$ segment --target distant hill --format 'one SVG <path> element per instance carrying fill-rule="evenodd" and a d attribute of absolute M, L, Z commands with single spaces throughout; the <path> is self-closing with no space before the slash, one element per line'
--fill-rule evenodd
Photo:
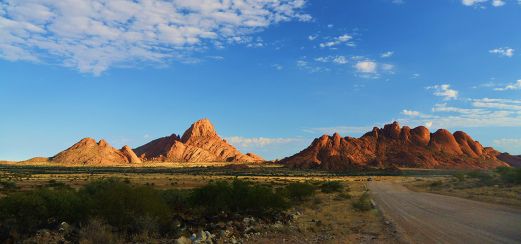
<path fill-rule="evenodd" d="M 478 169 L 494 168 L 500 166 L 509 166 L 505 162 L 498 158 L 499 152 L 490 147 L 484 147 L 464 132 L 458 131 L 453 134 L 442 128 L 431 134 L 427 127 L 421 126 L 412 129 L 407 126 L 401 127 L 395 122 L 380 128 L 376 128 L 359 138 L 347 137 L 341 137 L 337 132 L 332 136 L 324 135 L 314 140 L 309 147 L 298 153 L 279 162 L 293 168 L 317 168 L 329 170 L 343 170 L 370 166 L 375 167 L 388 167 L 441 168 Z"/>
<path fill-rule="evenodd" d="M 502 153 L 498 155 L 497 154 L 497 158 L 507 163 L 511 166 L 514 167 L 521 168 L 521 155 L 511 155 L 507 153 Z"/>
<path fill-rule="evenodd" d="M 143 163 L 135 154 L 129 146 L 125 146 L 118 150 L 113 147 L 104 140 L 103 139 L 98 142 L 91 138 L 84 138 L 69 148 L 50 158 L 49 161 L 58 163 L 73 164 L 100 165 L 125 164 L 130 164 Z M 38 161 L 42 158 L 34 158 L 29 161 Z"/>

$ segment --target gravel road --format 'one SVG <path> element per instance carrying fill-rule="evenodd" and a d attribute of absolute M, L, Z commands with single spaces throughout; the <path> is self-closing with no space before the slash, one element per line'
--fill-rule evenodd
<path fill-rule="evenodd" d="M 387 181 L 373 181 L 368 184 L 372 196 L 378 208 L 383 212 L 384 216 L 393 223 L 405 242 L 417 243 L 521 243 L 521 209 L 475 201 L 454 197 L 428 193 L 413 192 L 398 183 Z"/>

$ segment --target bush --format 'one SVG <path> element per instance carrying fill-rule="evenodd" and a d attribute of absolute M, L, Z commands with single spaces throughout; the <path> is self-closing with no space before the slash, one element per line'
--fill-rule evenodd
<path fill-rule="evenodd" d="M 457 173 L 453 175 L 455 177 L 458 182 L 463 182 L 465 179 L 465 174 L 463 173 Z"/>
<path fill-rule="evenodd" d="M 230 183 L 223 181 L 212 182 L 205 186 L 194 190 L 193 194 L 191 196 L 191 203 L 197 206 L 202 207 L 207 214 L 217 214 L 221 212 L 242 213 L 246 213 L 259 216 L 269 212 L 282 210 L 288 207 L 286 202 L 282 196 L 275 194 L 271 188 L 259 185 L 253 185 L 247 182 L 239 180 L 235 180 Z"/>
<path fill-rule="evenodd" d="M 17 186 L 15 182 L 13 181 L 0 181 L 0 185 L 3 189 L 8 190 L 13 190 L 17 188 Z"/>
<path fill-rule="evenodd" d="M 113 232 L 110 226 L 103 222 L 104 221 L 96 218 L 90 220 L 88 224 L 81 228 L 79 234 L 79 244 L 87 244 L 108 243 L 125 243 L 117 237 Z"/>
<path fill-rule="evenodd" d="M 90 211 L 90 215 L 104 219 L 109 224 L 124 231 L 133 232 L 137 232 L 141 231 L 141 219 L 146 218 L 156 221 L 158 225 L 167 225 L 170 214 L 170 210 L 161 195 L 159 191 L 147 186 L 135 186 L 113 179 L 95 181 L 86 185 L 79 193 L 84 199 L 86 206 Z"/>
<path fill-rule="evenodd" d="M 367 211 L 372 209 L 373 207 L 370 197 L 368 193 L 369 192 L 364 192 L 357 201 L 354 202 L 353 205 L 354 208 L 359 211 Z"/>
<path fill-rule="evenodd" d="M 190 191 L 187 190 L 169 189 L 161 192 L 161 196 L 162 198 L 170 209 L 174 212 L 186 212 L 191 206 L 189 202 L 190 195 Z"/>
<path fill-rule="evenodd" d="M 187 214 L 193 216 L 203 212 L 205 218 L 225 212 L 228 216 L 235 213 L 262 216 L 269 214 L 275 214 L 289 207 L 289 203 L 285 197 L 287 196 L 293 200 L 301 200 L 313 195 L 314 188 L 308 184 L 302 183 L 294 183 L 285 188 L 282 194 L 277 194 L 270 186 L 260 185 L 238 180 L 232 182 L 218 181 L 193 190 L 159 190 L 146 186 L 129 184 L 116 179 L 108 179 L 94 181 L 84 186 L 78 191 L 69 187 L 63 187 L 57 182 L 49 182 L 48 186 L 29 191 L 12 193 L 0 199 L 0 243 L 16 241 L 16 236 L 25 236 L 41 229 L 56 229 L 62 221 L 80 228 L 80 243 L 111 243 L 120 240 L 113 235 L 111 231 L 122 232 L 120 236 L 145 236 L 157 234 L 176 233 L 173 220 L 176 214 Z"/>
<path fill-rule="evenodd" d="M 327 193 L 339 192 L 343 191 L 344 187 L 341 182 L 335 181 L 327 181 L 329 182 L 325 182 L 320 185 L 320 188 L 322 192 Z"/>
<path fill-rule="evenodd" d="M 64 221 L 69 223 L 82 221 L 87 215 L 86 209 L 83 206 L 83 201 L 80 197 L 74 190 L 66 189 L 51 190 L 43 188 L 27 192 L 19 192 L 11 194 L 0 200 L 0 226 L 21 234 L 26 234 L 42 228 L 48 228 L 56 225 Z"/>
<path fill-rule="evenodd" d="M 59 182 L 53 179 L 52 179 L 50 180 L 49 180 L 47 185 L 48 187 L 59 188 L 65 188 L 69 187 L 68 185 L 62 182 Z"/>
<path fill-rule="evenodd" d="M 478 179 L 480 184 L 485 185 L 490 185 L 494 183 L 494 179 L 493 175 L 489 172 L 481 171 L 474 171 L 467 174 L 468 177 Z"/>
<path fill-rule="evenodd" d="M 351 199 L 351 195 L 347 193 L 339 193 L 339 194 L 335 196 L 334 200 L 341 201 L 339 200 L 344 200 Z"/>
<path fill-rule="evenodd" d="M 495 170 L 499 175 L 502 182 L 506 184 L 521 184 L 521 169 L 517 168 L 503 167 L 499 167 Z"/>
<path fill-rule="evenodd" d="M 296 183 L 291 183 L 285 187 L 285 192 L 287 196 L 290 200 L 297 201 L 301 201 L 305 200 L 314 195 L 315 191 L 315 187 L 313 185 L 306 183 L 302 183 L 298 182 Z"/>
<path fill-rule="evenodd" d="M 440 180 L 439 180 L 432 182 L 430 185 L 430 187 L 435 188 L 435 187 L 439 187 L 443 185 L 443 182 Z"/>

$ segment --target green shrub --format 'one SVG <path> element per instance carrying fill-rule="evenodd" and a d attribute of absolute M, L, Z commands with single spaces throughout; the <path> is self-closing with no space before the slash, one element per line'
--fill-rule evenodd
<path fill-rule="evenodd" d="M 186 212 L 191 206 L 189 202 L 190 195 L 190 191 L 186 190 L 172 189 L 167 189 L 169 190 L 164 190 L 160 193 L 162 198 L 165 202 L 169 208 L 175 212 Z"/>
<path fill-rule="evenodd" d="M 341 201 L 339 200 L 344 200 L 351 199 L 351 195 L 347 193 L 339 193 L 339 194 L 335 196 L 334 200 Z"/>
<path fill-rule="evenodd" d="M 42 228 L 48 228 L 58 224 L 64 221 L 69 223 L 74 222 L 78 222 L 84 219 L 87 214 L 86 210 L 83 206 L 83 201 L 75 191 L 70 189 L 63 189 L 53 190 L 42 188 L 27 192 L 19 192 L 11 194 L 0 200 L 0 226 L 21 234 L 29 233 Z"/>
<path fill-rule="evenodd" d="M 52 179 L 50 180 L 49 180 L 47 185 L 48 187 L 59 188 L 65 188 L 69 187 L 68 185 L 62 182 L 59 182 L 53 179 Z"/>
<path fill-rule="evenodd" d="M 372 209 L 373 207 L 371 200 L 371 199 L 368 192 L 364 192 L 360 197 L 359 199 L 354 202 L 353 201 L 353 206 L 356 210 L 361 211 L 367 211 Z"/>
<path fill-rule="evenodd" d="M 480 184 L 485 185 L 489 185 L 494 184 L 494 177 L 490 172 L 482 171 L 474 171 L 467 174 L 468 177 L 478 179 Z"/>
<path fill-rule="evenodd" d="M 295 201 L 302 201 L 307 199 L 314 195 L 315 191 L 315 187 L 313 185 L 306 183 L 302 183 L 298 182 L 296 183 L 292 183 L 288 184 L 285 188 L 285 191 L 289 199 Z"/>
<path fill-rule="evenodd" d="M 196 206 L 202 207 L 207 214 L 217 214 L 222 212 L 235 213 L 246 213 L 256 215 L 261 215 L 269 212 L 282 210 L 288 207 L 286 202 L 282 196 L 275 194 L 271 188 L 269 187 L 258 185 L 252 185 L 251 183 L 239 180 L 235 180 L 230 183 L 222 181 L 211 182 L 205 186 L 194 190 L 194 191 L 190 198 L 192 204 Z"/>
<path fill-rule="evenodd" d="M 440 180 L 436 180 L 438 181 L 435 181 L 431 183 L 430 182 L 430 187 L 435 188 L 435 187 L 439 187 L 443 185 L 443 182 Z"/>
<path fill-rule="evenodd" d="M 521 169 L 517 168 L 503 167 L 499 167 L 495 170 L 499 175 L 502 182 L 506 184 L 521 184 Z"/>
<path fill-rule="evenodd" d="M 147 186 L 136 186 L 125 183 L 115 179 L 102 180 L 95 181 L 86 185 L 79 193 L 84 199 L 86 206 L 90 211 L 91 216 L 99 217 L 107 221 L 107 223 L 121 230 L 132 232 L 140 232 L 140 221 L 144 218 L 153 219 L 159 225 L 167 225 L 170 210 L 165 201 L 161 196 L 160 191 Z"/>
<path fill-rule="evenodd" d="M 327 193 L 339 192 L 343 191 L 344 187 L 341 182 L 335 181 L 329 181 L 321 184 L 319 188 L 320 188 L 322 192 Z"/>
<path fill-rule="evenodd" d="M 16 182 L 8 180 L 9 181 L 0 181 L 0 185 L 3 189 L 8 190 L 13 190 L 17 188 Z"/>
<path fill-rule="evenodd" d="M 95 218 L 90 220 L 87 224 L 80 229 L 79 236 L 79 244 L 88 244 L 109 243 L 125 243 L 118 236 L 113 233 L 111 226 L 110 226 L 103 222 L 103 220 L 97 219 Z"/>
<path fill-rule="evenodd" d="M 463 182 L 465 179 L 465 174 L 463 173 L 457 173 L 452 176 L 455 177 L 458 182 Z"/>

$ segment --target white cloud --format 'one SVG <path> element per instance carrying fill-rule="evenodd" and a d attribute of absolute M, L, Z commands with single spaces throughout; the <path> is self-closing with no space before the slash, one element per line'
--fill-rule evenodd
<path fill-rule="evenodd" d="M 502 110 L 516 110 L 521 112 L 521 100 L 499 99 L 491 99 L 485 98 L 483 99 L 474 99 L 472 100 L 472 104 L 474 107 L 481 108 L 497 109 Z"/>
<path fill-rule="evenodd" d="M 310 128 L 306 128 L 302 130 L 305 132 L 315 134 L 329 134 L 338 133 L 344 135 L 362 134 L 368 132 L 372 130 L 373 126 L 337 126 L 333 127 L 326 127 Z"/>
<path fill-rule="evenodd" d="M 427 87 L 427 89 L 431 89 L 434 90 L 434 95 L 443 97 L 445 101 L 446 100 L 457 99 L 458 95 L 458 91 L 453 89 L 451 89 L 449 84 L 441 84 L 443 85 L 438 85 Z"/>
<path fill-rule="evenodd" d="M 462 3 L 467 6 L 473 6 L 473 5 L 489 1 L 487 0 L 462 0 Z"/>
<path fill-rule="evenodd" d="M 394 65 L 390 64 L 382 64 L 382 66 L 381 64 L 382 70 L 386 71 L 390 71 L 394 70 Z"/>
<path fill-rule="evenodd" d="M 337 56 L 328 56 L 315 58 L 315 61 L 325 63 L 346 64 L 348 63 L 348 58 L 344 56 L 340 55 Z"/>
<path fill-rule="evenodd" d="M 468 6 L 479 6 L 482 8 L 483 8 L 482 4 L 489 2 L 494 7 L 500 7 L 505 5 L 507 1 L 503 0 L 465 0 L 461 0 L 462 4 Z M 518 3 L 521 3 L 521 1 L 518 0 Z"/>
<path fill-rule="evenodd" d="M 301 140 L 298 138 L 267 138 L 265 137 L 249 138 L 237 136 L 233 136 L 231 137 L 224 138 L 228 141 L 227 142 L 235 146 L 244 147 L 264 147 L 269 145 L 278 144 L 285 144 L 295 142 Z"/>
<path fill-rule="evenodd" d="M 284 67 L 282 65 L 278 64 L 274 64 L 271 66 L 277 70 L 282 70 Z"/>
<path fill-rule="evenodd" d="M 493 6 L 495 7 L 499 7 L 505 5 L 505 2 L 502 0 L 493 0 L 492 3 Z"/>
<path fill-rule="evenodd" d="M 364 60 L 360 60 L 355 63 L 353 67 L 354 67 L 357 73 L 359 73 L 362 78 L 378 78 L 380 77 L 382 73 L 391 74 L 393 74 L 395 66 L 391 64 L 382 63 L 378 63 L 372 60 L 366 59 Z M 357 59 L 352 58 L 356 61 Z"/>
<path fill-rule="evenodd" d="M 521 138 L 500 138 L 502 139 L 497 139 L 493 140 L 493 145 L 499 147 L 508 152 L 515 153 L 513 154 L 521 153 Z"/>
<path fill-rule="evenodd" d="M 503 47 L 501 48 L 497 48 L 490 50 L 489 49 L 489 53 L 496 54 L 500 56 L 508 57 L 512 57 L 514 55 L 515 49 L 514 49 L 507 47 Z"/>
<path fill-rule="evenodd" d="M 123 66 L 139 62 L 166 63 L 170 61 L 180 61 L 193 60 L 192 56 L 195 52 L 214 47 L 220 47 L 232 43 L 248 43 L 252 41 L 251 34 L 262 30 L 274 24 L 287 21 L 309 21 L 312 17 L 301 12 L 306 4 L 306 0 L 275 0 L 249 1 L 229 0 L 225 1 L 203 0 L 184 0 L 172 1 L 150 0 L 146 1 L 114 0 L 109 1 L 101 0 L 63 0 L 59 1 L 45 0 L 28 0 L 24 1 L 0 1 L 0 58 L 13 61 L 22 60 L 37 62 L 54 63 L 58 62 L 65 66 L 77 69 L 81 72 L 99 74 L 113 66 Z"/>
<path fill-rule="evenodd" d="M 431 125 L 437 128 L 472 127 L 516 127 L 521 126 L 521 100 L 493 98 L 482 98 L 465 100 L 466 106 L 462 107 L 449 106 L 447 103 L 437 104 L 432 108 L 432 114 L 420 114 L 420 116 L 414 117 L 409 116 L 400 120 L 405 123 L 422 124 L 431 123 Z"/>
<path fill-rule="evenodd" d="M 394 52 L 392 51 L 388 51 L 381 54 L 382 59 L 383 58 L 388 58 L 394 55 Z"/>
<path fill-rule="evenodd" d="M 433 123 L 432 121 L 428 121 L 426 122 L 425 122 L 424 126 L 430 129 L 432 127 Z"/>
<path fill-rule="evenodd" d="M 316 34 L 314 35 L 310 35 L 308 36 L 308 40 L 312 41 L 318 38 L 318 35 Z"/>
<path fill-rule="evenodd" d="M 494 88 L 494 90 L 499 91 L 516 90 L 521 90 L 521 78 L 519 81 L 518 79 L 515 83 L 509 84 L 504 87 Z"/>
<path fill-rule="evenodd" d="M 411 110 L 404 109 L 403 111 L 402 109 L 402 114 L 405 115 L 413 117 L 419 116 L 420 114 L 420 112 Z"/>
<path fill-rule="evenodd" d="M 355 67 L 358 72 L 363 73 L 376 73 L 377 71 L 378 64 L 376 62 L 368 60 L 364 60 L 366 61 L 360 61 L 355 64 Z"/>
<path fill-rule="evenodd" d="M 344 34 L 334 38 L 330 41 L 324 42 L 319 44 L 320 47 L 323 48 L 329 47 L 330 48 L 344 43 L 349 45 L 353 45 L 353 43 L 348 42 L 353 38 L 352 36 L 347 34 Z"/>
<path fill-rule="evenodd" d="M 330 69 L 325 67 L 321 67 L 316 65 L 310 65 L 309 62 L 303 59 L 299 59 L 296 63 L 297 67 L 298 68 L 302 70 L 309 71 L 307 72 L 314 73 L 321 72 L 330 71 Z"/>

